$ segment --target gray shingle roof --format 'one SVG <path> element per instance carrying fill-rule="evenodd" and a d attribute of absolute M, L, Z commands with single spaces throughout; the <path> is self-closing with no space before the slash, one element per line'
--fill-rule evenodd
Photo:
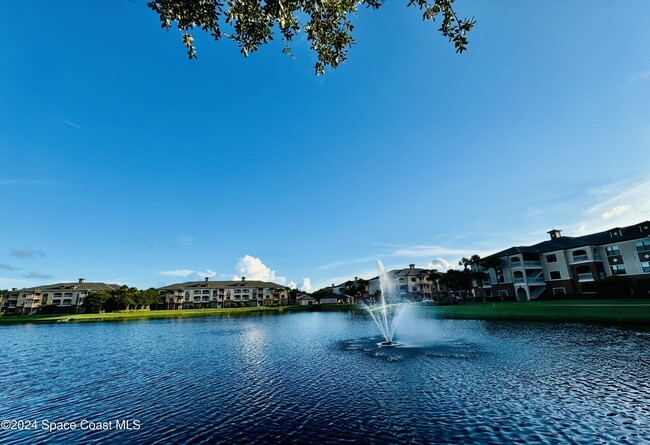
<path fill-rule="evenodd" d="M 248 280 L 244 281 L 238 280 L 233 281 L 193 281 L 182 283 L 178 283 L 158 288 L 160 290 L 165 290 L 201 288 L 206 288 L 210 289 L 219 288 L 262 288 L 283 289 L 287 290 L 290 288 L 275 283 L 253 280 Z"/>
<path fill-rule="evenodd" d="M 620 228 L 618 227 L 592 234 L 576 237 L 572 237 L 562 236 L 558 238 L 541 242 L 531 246 L 518 246 L 509 248 L 491 255 L 485 258 L 496 257 L 503 257 L 516 254 L 531 253 L 544 253 L 563 250 L 589 246 L 598 246 L 612 244 L 619 242 L 645 238 L 650 236 L 650 221 L 645 221 L 634 225 Z"/>
<path fill-rule="evenodd" d="M 95 291 L 111 291 L 119 288 L 123 285 L 115 284 L 110 284 L 99 282 L 94 283 L 90 282 L 79 283 L 77 282 L 71 282 L 69 283 L 57 283 L 21 289 L 17 291 L 57 291 L 72 290 Z"/>

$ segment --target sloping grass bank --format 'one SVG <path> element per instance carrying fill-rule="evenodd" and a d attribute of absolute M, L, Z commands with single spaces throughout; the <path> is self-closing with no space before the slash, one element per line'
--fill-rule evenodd
<path fill-rule="evenodd" d="M 573 300 L 551 301 L 513 302 L 483 303 L 468 303 L 452 306 L 426 306 L 421 308 L 441 318 L 460 319 L 502 320 L 525 321 L 567 321 L 647 323 L 650 327 L 650 300 L 622 300 Z"/>
<path fill-rule="evenodd" d="M 440 318 L 455 319 L 506 320 L 517 321 L 560 321 L 583 322 L 619 322 L 640 323 L 650 325 L 650 300 L 622 300 L 577 300 L 520 302 L 468 303 L 451 306 L 419 306 L 420 310 Z M 6 315 L 0 317 L 0 324 L 23 323 L 90 322 L 97 321 L 121 321 L 151 319 L 217 316 L 242 316 L 277 315 L 291 312 L 326 311 L 340 311 L 363 310 L 355 305 L 346 304 L 342 305 L 267 307 L 208 309 L 136 311 L 95 314 L 65 314 L 18 316 Z"/>
<path fill-rule="evenodd" d="M 38 323 L 71 322 L 110 321 L 149 319 L 193 317 L 220 316 L 282 313 L 285 308 L 279 307 L 251 307 L 249 308 L 198 309 L 176 310 L 145 310 L 105 313 L 71 314 L 33 315 L 17 316 L 7 315 L 0 317 L 0 323 Z"/>

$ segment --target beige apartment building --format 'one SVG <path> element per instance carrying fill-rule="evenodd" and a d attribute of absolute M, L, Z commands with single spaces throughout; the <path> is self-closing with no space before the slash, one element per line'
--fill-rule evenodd
<path fill-rule="evenodd" d="M 479 291 L 487 297 L 497 297 L 514 299 L 525 301 L 538 298 L 544 295 L 581 295 L 593 292 L 593 283 L 610 276 L 628 276 L 634 281 L 650 277 L 650 222 L 646 221 L 630 226 L 612 228 L 602 232 L 576 237 L 562 236 L 560 230 L 549 230 L 550 239 L 534 245 L 512 247 L 484 258 L 495 262 L 499 266 L 481 269 L 489 275 L 489 279 L 481 283 Z"/>
<path fill-rule="evenodd" d="M 77 312 L 83 303 L 85 297 L 91 292 L 104 291 L 109 292 L 122 286 L 117 284 L 93 283 L 86 282 L 82 277 L 77 282 L 65 283 L 59 283 L 28 288 L 18 289 L 14 288 L 9 296 L 2 303 L 2 309 L 4 312 L 17 314 L 32 314 L 37 312 L 40 307 L 47 306 L 68 307 Z"/>
<path fill-rule="evenodd" d="M 408 268 L 392 270 L 386 273 L 390 280 L 391 284 L 395 289 L 395 294 L 404 300 L 415 301 L 428 300 L 432 299 L 434 289 L 436 284 L 429 280 L 430 269 L 416 268 L 414 264 L 410 264 Z M 379 277 L 375 277 L 368 280 L 368 293 L 370 297 L 377 295 L 380 290 L 380 281 Z"/>
<path fill-rule="evenodd" d="M 243 276 L 240 281 L 210 281 L 208 277 L 203 281 L 196 281 L 174 284 L 158 288 L 162 301 L 160 309 L 182 309 L 198 307 L 213 308 L 244 306 L 257 307 L 261 306 L 288 305 L 289 288 L 275 283 L 253 280 L 248 282 Z"/>

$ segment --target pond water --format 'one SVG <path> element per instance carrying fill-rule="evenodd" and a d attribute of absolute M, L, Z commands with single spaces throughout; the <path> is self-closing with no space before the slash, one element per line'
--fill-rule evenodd
<path fill-rule="evenodd" d="M 416 444 L 449 443 L 577 443 L 650 443 L 650 328 L 605 325 L 434 320 L 416 314 L 396 335 L 407 347 L 378 349 L 376 343 L 381 340 L 372 321 L 364 314 L 311 312 L 281 315 L 195 318 L 122 322 L 0 326 L 3 343 L 0 353 L 0 420 L 14 420 L 13 430 L 0 430 L 0 443 L 122 443 L 183 444 L 206 443 L 393 443 Z M 75 422 L 76 430 L 63 430 L 55 422 Z M 32 421 L 27 429 L 17 430 L 19 421 Z M 92 426 L 112 426 L 109 430 L 88 430 Z"/>

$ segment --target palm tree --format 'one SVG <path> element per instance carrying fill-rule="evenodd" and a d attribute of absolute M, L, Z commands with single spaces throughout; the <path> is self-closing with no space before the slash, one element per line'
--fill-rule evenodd
<path fill-rule="evenodd" d="M 435 300 L 438 301 L 439 297 L 439 290 L 438 279 L 439 281 L 442 275 L 436 270 L 438 269 L 432 269 L 429 273 L 427 277 L 429 281 L 431 281 L 433 288 L 434 286 L 436 296 Z"/>
<path fill-rule="evenodd" d="M 493 269 L 495 272 L 496 281 L 495 284 L 499 284 L 498 280 L 498 276 L 497 269 L 501 267 L 501 260 L 497 257 L 492 256 L 485 258 L 480 261 L 481 266 L 488 270 Z M 488 278 L 489 280 L 489 276 L 488 274 Z"/>

